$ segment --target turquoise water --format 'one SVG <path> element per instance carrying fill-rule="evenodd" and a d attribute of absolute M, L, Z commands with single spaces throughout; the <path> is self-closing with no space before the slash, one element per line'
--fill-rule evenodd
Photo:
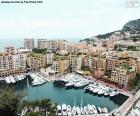
<path fill-rule="evenodd" d="M 15 86 L 18 92 L 19 91 L 23 91 L 27 93 L 27 96 L 24 98 L 30 101 L 38 99 L 48 98 L 55 102 L 59 104 L 61 104 L 65 103 L 70 105 L 73 106 L 75 100 L 77 106 L 80 106 L 81 102 L 82 95 L 83 97 L 83 105 L 92 104 L 93 104 L 98 107 L 99 106 L 103 106 L 107 107 L 109 111 L 111 111 L 116 108 L 120 106 L 127 98 L 128 97 L 122 96 L 118 96 L 117 98 L 111 99 L 108 97 L 103 97 L 105 96 L 99 97 L 99 96 L 87 93 L 86 94 L 84 89 L 71 89 L 67 90 L 63 87 L 57 87 L 52 83 L 48 83 L 38 86 L 33 87 L 28 81 L 27 79 L 26 79 L 22 81 L 17 83 Z"/>

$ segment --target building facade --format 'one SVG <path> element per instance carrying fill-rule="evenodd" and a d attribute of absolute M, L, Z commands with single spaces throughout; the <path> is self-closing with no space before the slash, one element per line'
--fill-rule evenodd
<path fill-rule="evenodd" d="M 35 48 L 34 47 L 34 39 L 24 39 L 24 48 L 31 49 Z"/>

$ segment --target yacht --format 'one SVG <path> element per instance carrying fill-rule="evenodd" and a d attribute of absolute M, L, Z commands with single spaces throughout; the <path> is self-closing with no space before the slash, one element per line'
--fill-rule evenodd
<path fill-rule="evenodd" d="M 70 105 L 68 105 L 67 108 L 67 114 L 68 116 L 72 116 L 72 110 Z"/>
<path fill-rule="evenodd" d="M 84 106 L 84 110 L 86 115 L 90 114 L 89 113 L 89 111 L 87 107 L 88 106 Z"/>
<path fill-rule="evenodd" d="M 87 107 L 89 111 L 89 114 L 93 114 L 94 113 L 91 105 L 88 104 Z"/>
<path fill-rule="evenodd" d="M 75 116 L 76 114 L 76 108 L 77 107 L 73 106 L 72 111 L 72 115 Z"/>
<path fill-rule="evenodd" d="M 102 95 L 106 92 L 105 91 L 101 89 L 98 93 L 98 95 Z"/>
<path fill-rule="evenodd" d="M 14 83 L 16 82 L 13 76 L 9 76 L 9 78 L 13 84 Z"/>
<path fill-rule="evenodd" d="M 85 111 L 83 107 L 80 108 L 81 114 L 81 115 L 85 115 Z"/>
<path fill-rule="evenodd" d="M 5 77 L 5 82 L 9 84 L 11 83 L 11 79 L 10 81 L 9 77 Z"/>
<path fill-rule="evenodd" d="M 96 87 L 93 91 L 93 93 L 98 93 L 100 90 L 97 88 Z"/>
<path fill-rule="evenodd" d="M 35 86 L 40 85 L 45 83 L 45 81 L 39 80 L 40 81 L 36 81 L 32 82 L 32 85 Z"/>
<path fill-rule="evenodd" d="M 110 95 L 110 97 L 113 97 L 119 94 L 118 92 L 113 91 Z"/>
<path fill-rule="evenodd" d="M 98 109 L 99 113 L 102 113 L 102 110 L 99 106 Z"/>
<path fill-rule="evenodd" d="M 98 113 L 96 107 L 93 105 L 91 105 L 95 115 L 96 114 Z"/>
<path fill-rule="evenodd" d="M 66 104 L 62 104 L 62 116 L 67 116 L 67 110 L 66 112 L 67 109 Z"/>
<path fill-rule="evenodd" d="M 61 116 L 62 115 L 61 106 L 59 105 L 57 105 L 57 116 Z"/>
<path fill-rule="evenodd" d="M 81 111 L 79 107 L 77 105 L 76 110 L 76 115 L 80 116 L 81 115 Z"/>
<path fill-rule="evenodd" d="M 74 83 L 72 82 L 70 82 L 66 84 L 65 83 L 65 87 L 70 88 L 74 87 Z"/>

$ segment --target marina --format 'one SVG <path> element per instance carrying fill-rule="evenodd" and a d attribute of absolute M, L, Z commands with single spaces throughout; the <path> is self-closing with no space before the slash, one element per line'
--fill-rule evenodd
<path fill-rule="evenodd" d="M 103 85 L 102 84 L 95 81 L 89 78 L 86 78 L 80 75 L 76 74 L 67 74 L 61 79 L 56 81 L 60 81 L 60 83 L 64 83 L 65 81 L 65 85 L 66 89 L 74 88 L 78 89 L 76 88 L 84 89 L 86 93 L 90 93 L 94 94 L 103 95 L 107 97 L 113 97 L 119 94 L 119 91 L 111 88 L 107 86 Z"/>
<path fill-rule="evenodd" d="M 22 91 L 27 93 L 27 96 L 24 97 L 24 99 L 31 101 L 33 100 L 40 99 L 48 98 L 52 100 L 54 102 L 60 105 L 65 104 L 70 105 L 71 107 L 75 106 L 76 107 L 81 107 L 81 98 L 82 100 L 82 104 L 83 108 L 89 104 L 90 105 L 95 105 L 96 108 L 101 107 L 106 107 L 108 111 L 109 112 L 110 112 L 114 109 L 118 108 L 119 106 L 123 104 L 123 102 L 129 97 L 123 96 L 125 95 L 118 94 L 117 97 L 112 97 L 99 96 L 95 94 L 95 95 L 87 93 L 85 93 L 85 89 L 74 89 L 76 88 L 67 89 L 64 87 L 60 87 L 56 86 L 51 82 L 47 82 L 38 86 L 33 86 L 32 83 L 32 78 L 28 78 L 21 81 L 20 81 L 14 85 L 17 91 Z M 13 86 L 13 85 L 14 84 L 10 85 Z"/>
<path fill-rule="evenodd" d="M 101 115 L 107 115 L 113 110 L 118 108 L 128 97 L 125 96 L 119 93 L 119 91 L 106 86 L 99 83 L 94 80 L 82 76 L 74 73 L 70 74 L 63 75 L 60 77 L 54 77 L 56 78 L 53 82 L 51 81 L 47 81 L 46 77 L 44 77 L 38 73 L 32 73 L 25 75 L 23 74 L 14 76 L 10 76 L 5 78 L 5 82 L 11 86 L 15 87 L 17 92 L 24 92 L 28 94 L 23 98 L 30 101 L 34 100 L 48 98 L 52 100 L 53 102 L 58 104 L 57 111 L 57 115 L 61 114 L 62 115 L 66 114 L 66 116 L 81 115 L 90 115 L 94 114 Z M 60 110 L 61 107 L 61 112 L 59 110 Z M 57 83 L 57 84 L 54 83 L 58 82 Z"/>

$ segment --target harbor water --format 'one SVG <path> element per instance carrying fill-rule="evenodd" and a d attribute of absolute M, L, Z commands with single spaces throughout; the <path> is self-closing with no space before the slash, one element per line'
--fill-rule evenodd
<path fill-rule="evenodd" d="M 72 106 L 73 106 L 75 102 L 77 106 L 80 106 L 81 104 L 81 98 L 82 100 L 82 104 L 83 106 L 89 104 L 93 104 L 97 107 L 107 107 L 108 110 L 111 111 L 114 109 L 118 108 L 127 98 L 126 96 L 120 94 L 113 98 L 101 96 L 91 94 L 87 93 L 86 94 L 84 89 L 68 89 L 68 90 L 64 87 L 60 87 L 56 86 L 52 83 L 48 82 L 42 85 L 36 86 L 32 86 L 31 84 L 31 80 L 32 79 L 28 78 L 26 79 L 25 79 L 16 83 L 13 85 L 11 86 L 15 86 L 17 92 L 19 91 L 27 93 L 25 94 L 27 95 L 23 98 L 30 101 L 39 99 L 48 98 L 52 100 L 54 102 L 60 104 L 64 104 L 62 103 L 68 104 Z"/>

